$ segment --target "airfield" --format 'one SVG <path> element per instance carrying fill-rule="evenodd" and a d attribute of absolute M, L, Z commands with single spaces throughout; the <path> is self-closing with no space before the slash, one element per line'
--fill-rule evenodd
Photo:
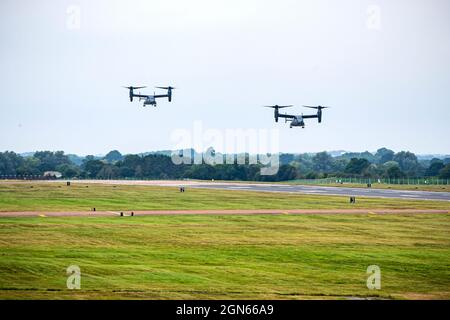
<path fill-rule="evenodd" d="M 169 181 L 79 180 L 67 186 L 65 181 L 0 181 L 0 299 L 450 299 L 450 198 L 448 192 L 311 186 L 269 183 Z M 81 290 L 71 290 L 66 287 L 66 268 L 75 264 L 81 268 Z M 379 265 L 382 275 L 381 290 L 368 290 L 366 268 L 371 265 Z M 350 204 L 348 196 L 356 196 L 356 203 Z M 179 186 L 185 186 L 186 192 L 179 192 Z"/>
<path fill-rule="evenodd" d="M 331 195 L 386 198 L 408 199 L 427 200 L 435 200 L 450 201 L 450 192 L 440 192 L 401 190 L 397 190 L 370 188 L 358 188 L 336 187 L 301 185 L 278 184 L 262 183 L 236 183 L 193 181 L 160 181 L 156 180 L 150 181 L 116 180 L 83 180 L 84 183 L 92 183 L 138 185 L 175 186 L 187 186 L 191 188 L 214 189 L 253 191 L 258 192 L 274 192 Z"/>

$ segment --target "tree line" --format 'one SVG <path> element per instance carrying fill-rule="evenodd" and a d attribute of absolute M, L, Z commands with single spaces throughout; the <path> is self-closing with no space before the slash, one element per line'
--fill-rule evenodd
<path fill-rule="evenodd" d="M 42 176 L 45 172 L 54 171 L 60 172 L 64 178 L 117 179 L 125 178 L 140 179 L 202 179 L 258 181 L 284 181 L 298 179 L 311 179 L 332 177 L 341 178 L 388 178 L 392 179 L 407 178 L 436 177 L 442 179 L 450 179 L 450 158 L 440 159 L 419 160 L 415 154 L 407 151 L 395 152 L 386 148 L 381 148 L 375 152 L 347 153 L 337 156 L 333 156 L 325 151 L 314 154 L 280 154 L 280 166 L 277 174 L 270 176 L 260 175 L 261 166 L 257 164 L 221 164 L 217 165 L 201 164 L 187 164 L 175 165 L 167 152 L 136 155 L 131 154 L 123 155 L 117 150 L 112 151 L 103 157 L 88 156 L 75 159 L 73 155 L 67 155 L 62 151 L 53 152 L 49 151 L 39 151 L 30 156 L 24 156 L 8 151 L 0 153 L 0 178 L 15 176 L 27 177 L 32 176 Z"/>

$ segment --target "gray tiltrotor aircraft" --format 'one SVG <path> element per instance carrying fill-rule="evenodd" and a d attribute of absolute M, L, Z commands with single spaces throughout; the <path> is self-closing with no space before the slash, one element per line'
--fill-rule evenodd
<path fill-rule="evenodd" d="M 304 128 L 305 124 L 304 119 L 316 118 L 318 119 L 318 123 L 321 123 L 322 119 L 322 110 L 330 107 L 320 106 L 303 106 L 308 108 L 317 109 L 317 114 L 313 115 L 302 115 L 304 114 L 299 115 L 281 114 L 279 113 L 279 109 L 291 107 L 293 107 L 293 105 L 280 106 L 278 105 L 274 105 L 272 106 L 264 106 L 266 107 L 273 108 L 274 110 L 274 114 L 275 122 L 278 122 L 279 117 L 280 118 L 285 118 L 285 122 L 291 121 L 290 122 L 290 128 L 294 127 L 295 126 Z"/>
<path fill-rule="evenodd" d="M 135 89 L 139 89 L 146 88 L 145 86 L 136 87 L 130 86 L 128 87 L 123 87 L 129 89 L 129 97 L 131 102 L 132 102 L 134 97 L 139 98 L 139 101 L 144 100 L 143 106 L 145 107 L 147 105 L 152 105 L 156 107 L 157 104 L 156 99 L 159 98 L 163 98 L 167 97 L 169 102 L 172 100 L 172 90 L 176 88 L 170 86 L 166 87 L 157 87 L 155 88 L 163 89 L 167 90 L 167 94 L 157 95 L 156 94 L 150 95 L 146 95 L 140 94 L 140 92 L 137 94 L 133 93 Z"/>

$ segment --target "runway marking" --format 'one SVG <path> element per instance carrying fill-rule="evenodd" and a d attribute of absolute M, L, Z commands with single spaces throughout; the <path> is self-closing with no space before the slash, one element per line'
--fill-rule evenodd
<path fill-rule="evenodd" d="M 346 197 L 352 195 L 363 197 L 398 199 L 405 199 L 409 198 L 415 200 L 446 201 L 450 201 L 450 199 L 442 198 L 442 193 L 436 192 L 429 192 L 421 195 L 421 192 L 413 191 L 417 194 L 402 194 L 406 190 L 390 190 L 374 189 L 368 190 L 357 188 L 343 188 L 337 189 L 333 187 L 328 187 L 309 189 L 314 187 L 304 186 L 284 186 L 262 185 L 248 185 L 246 186 L 240 186 L 241 190 L 246 190 L 256 192 L 292 193 L 295 194 L 304 194 L 325 195 Z M 239 190 L 237 186 L 224 185 L 210 185 L 194 186 L 195 188 L 212 189 L 235 190 Z"/>
<path fill-rule="evenodd" d="M 40 217 L 48 217 L 44 214 L 39 214 Z"/>

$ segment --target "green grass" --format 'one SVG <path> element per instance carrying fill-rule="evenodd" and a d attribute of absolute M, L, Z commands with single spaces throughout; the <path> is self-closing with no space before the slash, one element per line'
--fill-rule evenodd
<path fill-rule="evenodd" d="M 108 299 L 112 298 L 181 299 L 291 299 L 365 297 L 450 299 L 450 214 L 398 215 L 336 215 L 186 216 L 84 217 L 57 217 L 0 218 L 0 299 Z M 176 188 L 74 184 L 68 187 L 61 183 L 32 183 L 0 184 L 0 211 L 82 211 L 95 207 L 100 210 L 247 209 L 394 208 L 449 209 L 449 202 L 366 198 L 359 198 L 356 205 L 349 205 L 347 197 L 218 190 L 189 189 L 181 194 Z M 380 266 L 382 273 L 382 290 L 368 290 L 366 286 L 366 267 L 374 264 Z M 80 266 L 82 274 L 82 289 L 73 291 L 66 288 L 66 267 L 74 264 Z"/>
<path fill-rule="evenodd" d="M 308 195 L 280 193 L 200 189 L 187 188 L 185 193 L 181 193 L 174 187 L 141 186 L 135 185 L 102 185 L 75 183 L 68 187 L 62 183 L 31 183 L 0 184 L 0 211 L 87 211 L 94 207 L 98 210 L 154 210 L 209 209 L 330 209 L 363 208 L 391 208 L 434 209 L 450 209 L 450 203 L 445 201 L 404 200 L 381 198 L 363 198 L 358 197 L 355 205 L 349 204 L 348 197 L 338 196 Z"/>
<path fill-rule="evenodd" d="M 410 299 L 419 298 L 450 299 L 450 218 L 449 214 L 435 215 L 414 215 L 315 215 L 207 216 L 140 216 L 130 217 L 0 218 L 0 299 L 108 299 L 112 298 L 191 299 L 290 299 L 368 297 Z M 82 274 L 81 290 L 66 290 L 66 268 L 70 265 L 79 265 Z M 369 290 L 366 286 L 366 267 L 376 264 L 381 268 L 382 277 L 381 290 Z"/>

